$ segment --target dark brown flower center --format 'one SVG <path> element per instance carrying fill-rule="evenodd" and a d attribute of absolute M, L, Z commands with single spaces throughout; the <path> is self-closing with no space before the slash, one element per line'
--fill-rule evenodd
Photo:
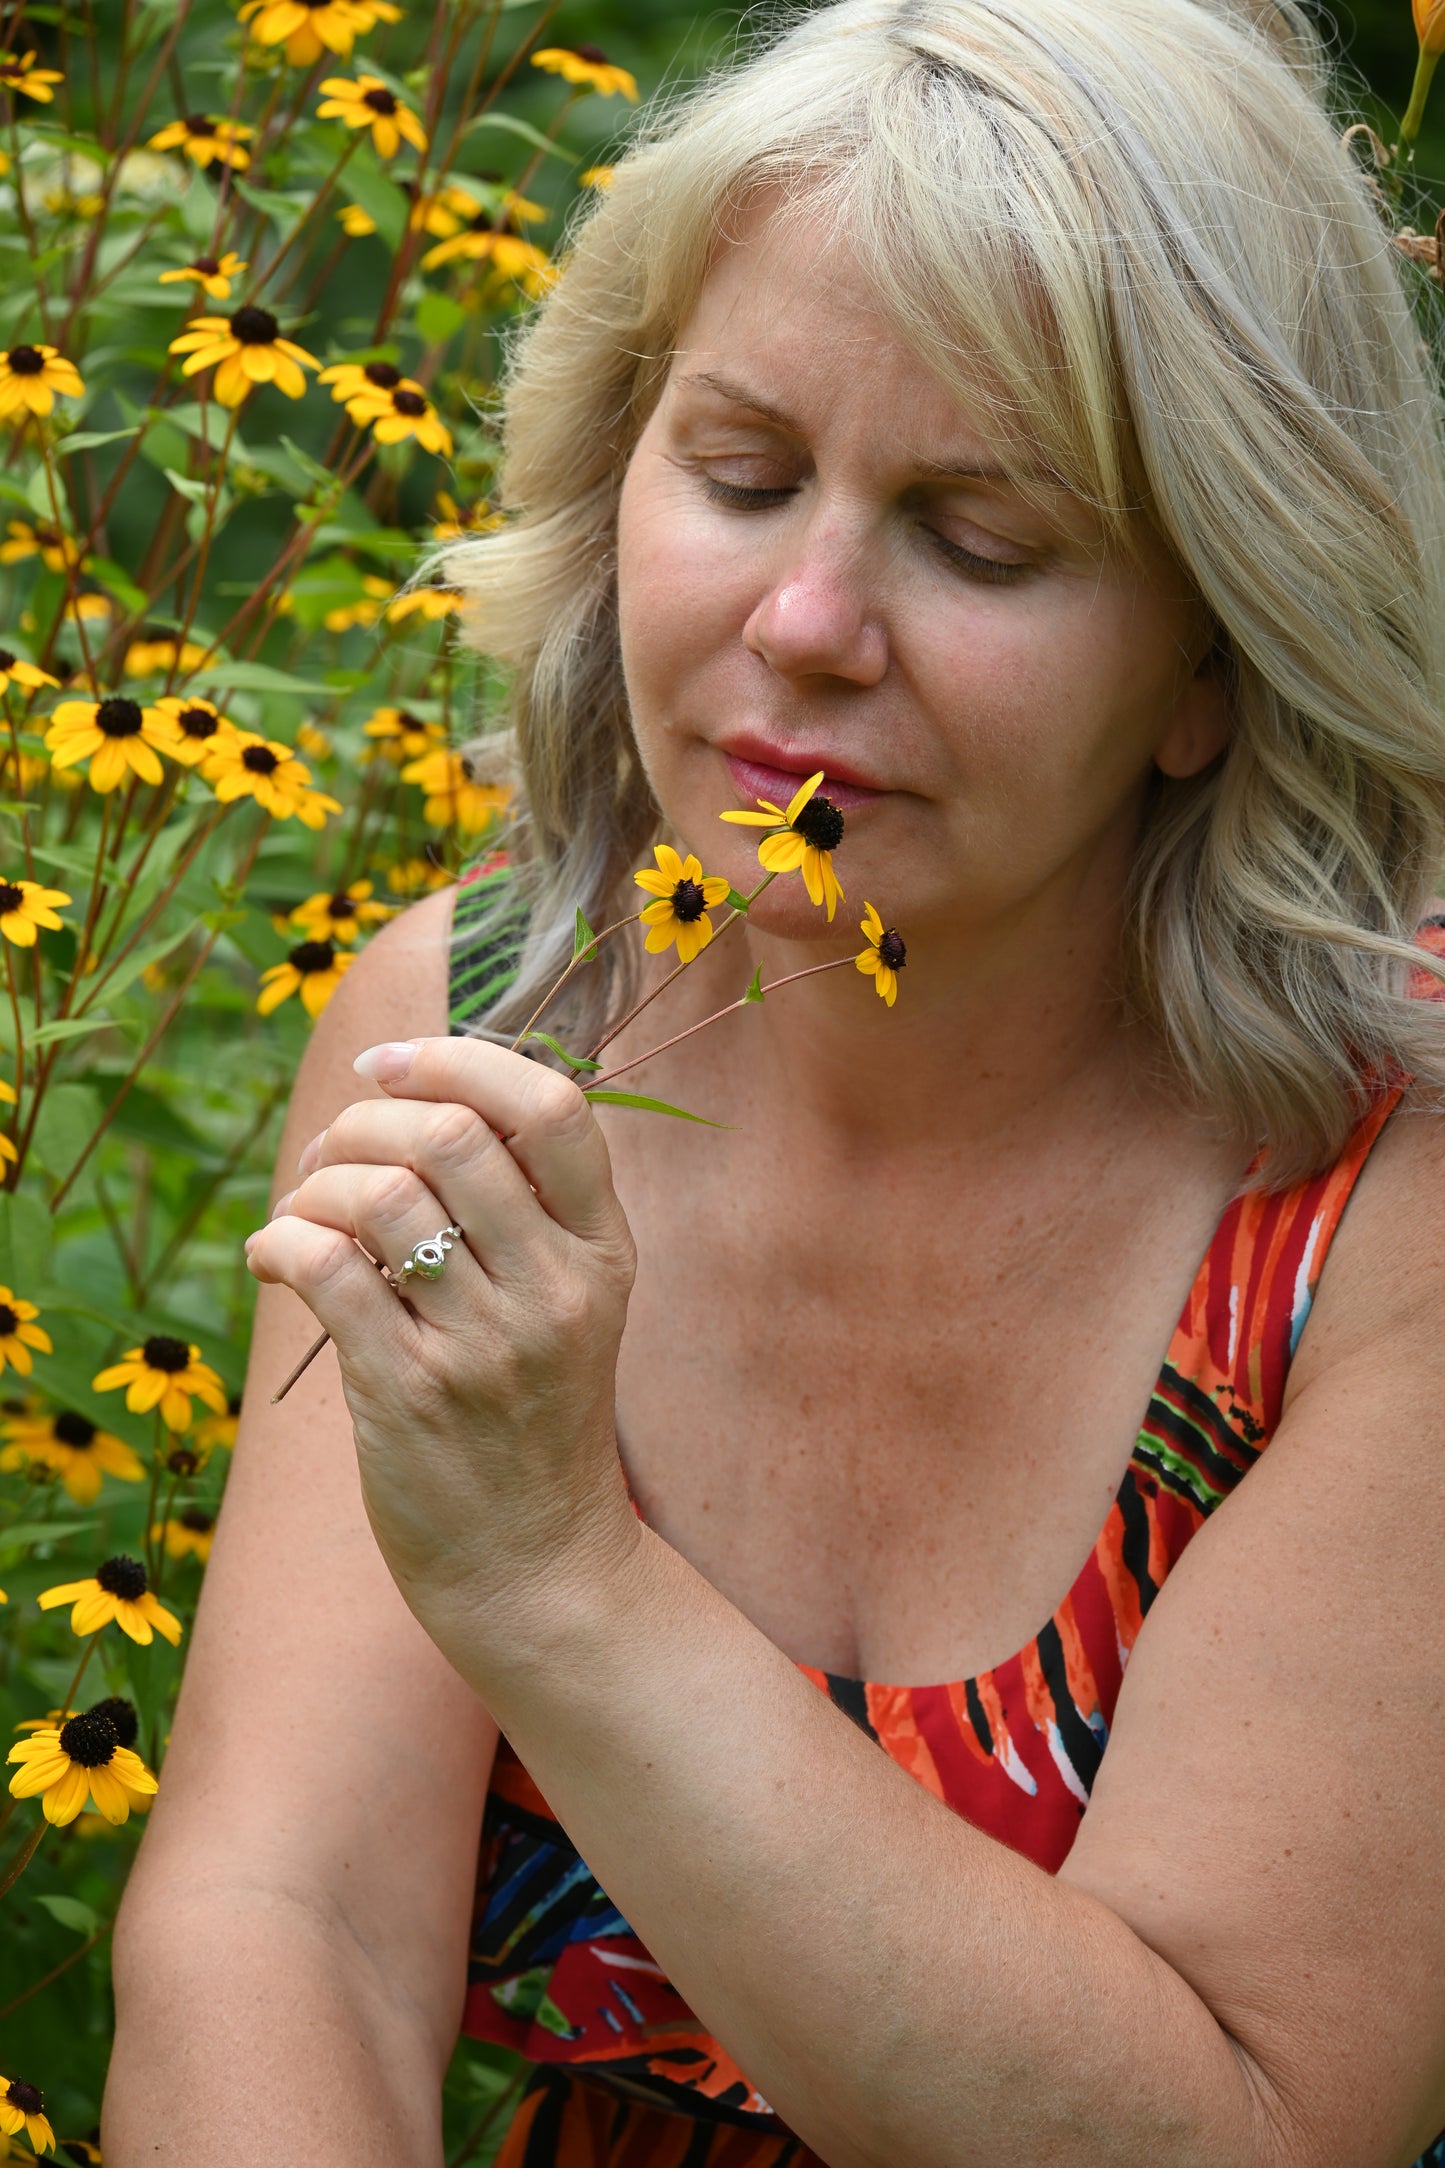
<path fill-rule="evenodd" d="M 13 374 L 28 375 L 40 374 L 44 370 L 45 358 L 31 345 L 23 344 L 10 349 L 8 357 L 10 370 Z"/>
<path fill-rule="evenodd" d="M 281 763 L 276 755 L 266 745 L 253 745 L 245 748 L 241 757 L 241 765 L 252 773 L 267 775 L 274 773 Z"/>
<path fill-rule="evenodd" d="M 903 968 L 906 962 L 906 945 L 896 929 L 890 928 L 882 936 L 877 944 L 879 957 L 884 964 L 895 972 Z"/>
<path fill-rule="evenodd" d="M 393 394 L 393 407 L 397 413 L 412 418 L 418 418 L 426 414 L 428 402 L 424 395 L 408 389 L 398 389 Z"/>
<path fill-rule="evenodd" d="M 172 1450 L 167 1457 L 167 1469 L 178 1476 L 187 1476 L 194 1473 L 199 1465 L 198 1457 L 192 1450 L 183 1447 Z"/>
<path fill-rule="evenodd" d="M 606 66 L 610 64 L 604 51 L 595 44 L 589 43 L 577 46 L 573 49 L 576 55 L 593 66 Z"/>
<path fill-rule="evenodd" d="M 0 672 L 8 672 L 13 666 L 17 659 L 13 653 L 0 647 Z"/>
<path fill-rule="evenodd" d="M 19 2079 L 10 2081 L 5 2094 L 7 2103 L 26 2115 L 38 2115 L 43 2112 L 43 2094 L 39 2088 L 25 2081 Z"/>
<path fill-rule="evenodd" d="M 362 103 L 382 115 L 393 115 L 397 110 L 397 100 L 390 90 L 382 86 L 369 88 L 363 95 Z"/>
<path fill-rule="evenodd" d="M 132 1747 L 138 1735 L 138 1721 L 133 1705 L 121 1696 L 101 1700 L 84 1713 L 89 1717 L 103 1717 L 109 1720 L 117 1735 L 119 1745 L 126 1748 Z"/>
<path fill-rule="evenodd" d="M 251 304 L 246 304 L 235 311 L 231 319 L 231 330 L 236 339 L 243 344 L 267 345 L 273 343 L 279 335 L 278 321 L 271 312 Z"/>
<path fill-rule="evenodd" d="M 71 1761 L 87 1768 L 103 1767 L 112 1760 L 119 1742 L 116 1727 L 108 1715 L 91 1710 L 71 1718 L 62 1725 L 59 1737 L 61 1749 Z"/>
<path fill-rule="evenodd" d="M 844 834 L 844 818 L 838 808 L 826 797 L 815 796 L 803 807 L 792 825 L 795 832 L 803 836 L 806 842 L 821 851 L 830 851 L 837 848 Z"/>
<path fill-rule="evenodd" d="M 0 882 L 0 917 L 21 909 L 24 901 L 24 891 L 12 882 Z"/>
<path fill-rule="evenodd" d="M 184 1370 L 190 1361 L 189 1346 L 175 1337 L 166 1335 L 152 1335 L 146 1339 L 143 1348 L 143 1359 L 148 1368 L 174 1374 Z"/>
<path fill-rule="evenodd" d="M 20 1321 L 17 1312 L 8 1304 L 0 1302 L 0 1342 L 12 1335 Z"/>
<path fill-rule="evenodd" d="M 212 256 L 203 256 L 194 260 L 190 268 L 209 277 L 218 273 L 220 269 L 219 260 Z"/>
<path fill-rule="evenodd" d="M 183 1510 L 179 1517 L 180 1524 L 190 1532 L 200 1534 L 210 1532 L 214 1525 L 214 1516 L 197 1507 L 192 1506 Z"/>
<path fill-rule="evenodd" d="M 218 124 L 202 112 L 186 115 L 183 124 L 189 135 L 204 138 L 214 138 L 218 131 Z"/>
<path fill-rule="evenodd" d="M 378 388 L 390 390 L 399 385 L 402 380 L 401 371 L 392 364 L 380 360 L 369 362 L 363 366 L 362 372 L 369 382 Z"/>
<path fill-rule="evenodd" d="M 333 894 L 327 905 L 328 914 L 335 920 L 355 918 L 357 911 L 357 901 L 345 893 Z"/>
<path fill-rule="evenodd" d="M 113 696 L 99 703 L 95 718 L 96 727 L 107 737 L 119 739 L 142 734 L 143 712 L 140 704 L 134 700 L 123 696 Z"/>
<path fill-rule="evenodd" d="M 673 914 L 681 923 L 688 924 L 696 922 L 703 914 L 706 907 L 705 895 L 701 886 L 689 879 L 684 879 L 675 886 L 671 899 Z"/>
<path fill-rule="evenodd" d="M 305 941 L 291 949 L 288 960 L 293 968 L 303 976 L 326 972 L 332 969 L 335 961 L 335 948 L 333 942 L 323 941 Z"/>
<path fill-rule="evenodd" d="M 178 718 L 178 724 L 183 734 L 193 739 L 205 739 L 216 733 L 219 727 L 217 716 L 205 707 L 192 706 L 182 710 Z"/>
<path fill-rule="evenodd" d="M 142 1563 L 126 1556 L 120 1555 L 103 1562 L 97 1569 L 95 1579 L 103 1591 L 125 1601 L 134 1602 L 145 1594 L 148 1584 L 146 1569 Z"/>
<path fill-rule="evenodd" d="M 98 1432 L 98 1426 L 88 1418 L 75 1411 L 63 1411 L 53 1419 L 53 1435 L 58 1442 L 74 1450 L 85 1450 L 91 1446 Z"/>

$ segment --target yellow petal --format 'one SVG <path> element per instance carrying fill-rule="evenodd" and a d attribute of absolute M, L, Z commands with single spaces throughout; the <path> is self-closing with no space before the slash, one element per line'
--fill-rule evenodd
<path fill-rule="evenodd" d="M 790 824 L 796 821 L 799 813 L 809 801 L 823 780 L 826 771 L 819 771 L 802 785 L 790 802 L 786 811 L 786 819 Z"/>

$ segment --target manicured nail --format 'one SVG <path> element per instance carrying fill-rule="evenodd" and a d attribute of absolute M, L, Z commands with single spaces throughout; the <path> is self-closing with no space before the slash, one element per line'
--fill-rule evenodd
<path fill-rule="evenodd" d="M 316 1167 L 324 1137 L 328 1133 L 325 1129 L 309 1141 L 298 1159 L 296 1171 L 302 1175 L 309 1174 Z"/>
<path fill-rule="evenodd" d="M 296 1193 L 294 1189 L 278 1199 L 270 1215 L 271 1221 L 286 1213 Z"/>
<path fill-rule="evenodd" d="M 354 1072 L 360 1076 L 385 1081 L 395 1081 L 405 1076 L 410 1068 L 416 1049 L 416 1041 L 388 1042 L 364 1050 L 353 1062 Z"/>

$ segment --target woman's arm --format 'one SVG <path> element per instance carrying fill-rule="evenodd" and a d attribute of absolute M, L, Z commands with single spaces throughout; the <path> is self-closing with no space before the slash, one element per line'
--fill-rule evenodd
<path fill-rule="evenodd" d="M 316 1335 L 313 1314 L 285 1287 L 260 1288 L 241 1424 L 158 1795 L 117 1922 L 114 1959 L 118 2025 L 105 2102 L 102 2142 L 110 2168 L 305 2160 L 310 2168 L 421 2168 L 441 2162 L 440 2084 L 458 2032 L 481 1810 L 497 1735 L 489 1714 L 407 1612 L 379 1554 L 362 1508 L 352 1431 L 333 1348 L 326 1348 L 277 1408 L 268 1398 Z M 449 893 L 441 892 L 403 913 L 368 944 L 318 1020 L 295 1086 L 278 1152 L 272 1198 L 291 1186 L 300 1147 L 344 1105 L 364 1095 L 350 1061 L 380 1030 L 444 1032 Z"/>

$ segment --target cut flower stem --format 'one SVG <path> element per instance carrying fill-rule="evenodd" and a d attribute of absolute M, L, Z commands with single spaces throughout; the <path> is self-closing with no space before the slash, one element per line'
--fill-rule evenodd
<path fill-rule="evenodd" d="M 855 963 L 855 958 L 851 955 L 788 974 L 745 994 L 708 1017 L 641 1054 L 590 1080 L 584 1089 L 588 1093 L 608 1085 L 615 1079 L 719 1021 L 736 1010 L 752 1004 L 789 983 Z"/>

